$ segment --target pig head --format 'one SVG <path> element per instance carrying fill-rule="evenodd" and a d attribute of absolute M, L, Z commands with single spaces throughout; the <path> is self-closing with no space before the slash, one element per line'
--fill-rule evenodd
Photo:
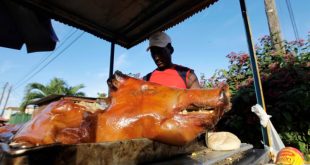
<path fill-rule="evenodd" d="M 84 142 L 92 142 L 94 138 L 92 129 L 88 127 L 91 125 L 93 126 L 93 120 L 88 120 L 94 118 L 92 113 L 87 111 L 86 107 L 77 104 L 70 100 L 59 100 L 51 103 L 37 115 L 25 124 L 18 130 L 13 139 L 13 142 L 19 145 L 29 146 L 55 143 L 72 144 Z"/>
<path fill-rule="evenodd" d="M 107 108 L 103 110 L 98 110 L 94 113 L 88 112 L 86 107 L 77 104 L 68 100 L 62 100 L 52 103 L 19 130 L 13 139 L 14 142 L 31 144 L 35 145 L 55 143 L 58 142 L 68 144 L 72 144 L 88 142 L 101 142 L 123 140 L 137 138 L 147 138 L 168 144 L 175 145 L 182 145 L 191 141 L 206 130 L 214 127 L 225 111 L 230 109 L 228 86 L 214 89 L 195 89 L 191 90 L 166 87 L 153 83 L 129 77 L 118 71 L 107 81 L 110 88 L 110 94 Z"/>

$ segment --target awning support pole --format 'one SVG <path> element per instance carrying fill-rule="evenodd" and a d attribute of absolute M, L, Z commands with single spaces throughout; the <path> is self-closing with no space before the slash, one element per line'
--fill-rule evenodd
<path fill-rule="evenodd" d="M 257 57 L 253 46 L 252 37 L 251 31 L 249 23 L 246 9 L 245 0 L 240 0 L 240 3 L 243 20 L 244 22 L 247 39 L 249 52 L 250 57 L 250 61 L 253 73 L 255 90 L 256 95 L 257 103 L 263 107 L 265 111 L 267 111 L 266 110 L 263 93 L 261 80 L 260 77 L 259 70 L 257 64 Z M 269 146 L 269 143 L 267 135 L 267 129 L 262 126 L 261 125 L 261 129 L 263 137 L 263 141 L 265 145 Z"/>
<path fill-rule="evenodd" d="M 115 46 L 115 42 L 111 42 L 110 58 L 110 63 L 109 74 L 109 78 L 113 75 L 114 69 L 114 58 Z M 109 88 L 108 95 L 110 95 L 110 90 Z"/>
<path fill-rule="evenodd" d="M 110 78 L 113 74 L 114 70 L 114 58 L 115 44 L 114 42 L 111 42 L 111 46 L 110 57 L 110 65 L 109 72 L 109 76 Z"/>

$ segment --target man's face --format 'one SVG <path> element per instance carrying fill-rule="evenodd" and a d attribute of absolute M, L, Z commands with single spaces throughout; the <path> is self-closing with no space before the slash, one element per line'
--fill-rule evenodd
<path fill-rule="evenodd" d="M 169 67 L 172 63 L 171 62 L 171 57 L 170 50 L 167 48 L 163 48 L 154 46 L 150 48 L 150 51 L 153 59 L 155 63 L 159 69 L 165 69 Z"/>

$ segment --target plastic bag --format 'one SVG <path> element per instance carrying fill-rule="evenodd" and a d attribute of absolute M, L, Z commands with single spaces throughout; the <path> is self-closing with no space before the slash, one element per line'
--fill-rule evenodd
<path fill-rule="evenodd" d="M 260 122 L 263 127 L 266 127 L 269 144 L 268 148 L 270 152 L 271 156 L 271 160 L 272 158 L 274 162 L 278 153 L 281 149 L 285 147 L 285 146 L 276 130 L 273 125 L 270 119 L 271 116 L 266 113 L 262 107 L 258 104 L 254 105 L 256 106 L 252 106 L 251 111 L 255 113 L 260 119 Z"/>

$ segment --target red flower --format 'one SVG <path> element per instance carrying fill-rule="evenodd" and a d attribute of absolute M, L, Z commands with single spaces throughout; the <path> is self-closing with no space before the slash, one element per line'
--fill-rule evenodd
<path fill-rule="evenodd" d="M 276 71 L 279 67 L 279 63 L 278 62 L 275 62 L 270 64 L 269 65 L 268 67 L 271 71 L 272 72 Z"/>

